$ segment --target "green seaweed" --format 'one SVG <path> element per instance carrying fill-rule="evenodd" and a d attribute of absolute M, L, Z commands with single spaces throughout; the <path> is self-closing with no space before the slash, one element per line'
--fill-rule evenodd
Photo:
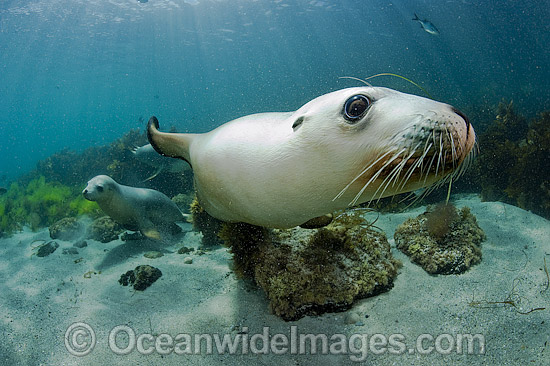
<path fill-rule="evenodd" d="M 48 226 L 65 217 L 87 214 L 93 216 L 97 214 L 98 208 L 96 203 L 85 201 L 80 194 L 79 189 L 73 188 L 54 182 L 48 182 L 43 175 L 31 180 L 24 186 L 16 182 L 11 184 L 6 194 L 0 197 L 0 212 L 2 217 L 0 221 L 0 234 L 5 235 L 21 230 L 23 226 L 27 225 L 33 230 Z"/>

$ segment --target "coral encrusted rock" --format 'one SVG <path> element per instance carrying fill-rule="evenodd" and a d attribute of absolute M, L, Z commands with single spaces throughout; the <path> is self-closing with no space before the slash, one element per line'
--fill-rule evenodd
<path fill-rule="evenodd" d="M 108 216 L 104 216 L 93 221 L 90 227 L 89 227 L 87 236 L 89 239 L 93 239 L 105 243 L 118 239 L 120 233 L 125 232 L 121 225 L 117 223 Z"/>
<path fill-rule="evenodd" d="M 81 231 L 81 226 L 76 218 L 68 217 L 70 218 L 64 218 L 56 222 L 49 227 L 50 237 L 53 239 L 67 240 L 71 240 L 78 237 Z"/>
<path fill-rule="evenodd" d="M 141 265 L 132 270 L 128 271 L 119 278 L 119 283 L 124 286 L 133 285 L 133 288 L 138 291 L 143 291 L 150 286 L 157 280 L 162 276 L 162 272 L 157 268 L 147 265 Z"/>
<path fill-rule="evenodd" d="M 231 249 L 234 256 L 234 269 L 237 274 L 253 278 L 264 291 L 269 299 L 272 312 L 286 320 L 294 320 L 306 315 L 312 315 L 335 311 L 342 311 L 350 308 L 354 300 L 374 295 L 392 287 L 401 263 L 392 257 L 389 244 L 384 234 L 369 228 L 367 223 L 356 213 L 346 213 L 337 217 L 328 226 L 318 229 L 293 228 L 284 230 L 263 228 L 246 224 L 224 224 L 219 235 Z"/>
<path fill-rule="evenodd" d="M 481 244 L 485 237 L 483 230 L 478 226 L 476 218 L 471 213 L 469 207 L 463 207 L 460 211 L 451 205 L 440 205 L 430 208 L 424 213 L 414 218 L 410 218 L 398 227 L 394 235 L 397 248 L 410 257 L 411 261 L 419 265 L 430 274 L 459 274 L 464 272 L 473 265 L 479 263 L 482 257 Z"/>

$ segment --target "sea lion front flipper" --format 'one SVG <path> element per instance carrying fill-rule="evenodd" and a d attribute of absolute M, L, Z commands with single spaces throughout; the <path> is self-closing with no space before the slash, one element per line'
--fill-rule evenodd
<path fill-rule="evenodd" d="M 160 240 L 161 238 L 161 236 L 159 232 L 155 229 L 152 229 L 148 230 L 143 230 L 142 232 L 145 237 L 155 240 Z"/>
<path fill-rule="evenodd" d="M 300 225 L 301 228 L 308 229 L 314 229 L 323 227 L 331 223 L 333 219 L 333 215 L 331 214 L 327 214 L 317 217 L 313 218 Z"/>
<path fill-rule="evenodd" d="M 156 229 L 154 225 L 150 220 L 146 219 L 139 223 L 140 231 L 142 234 L 148 238 L 155 240 L 160 240 L 161 238 L 160 232 Z"/>

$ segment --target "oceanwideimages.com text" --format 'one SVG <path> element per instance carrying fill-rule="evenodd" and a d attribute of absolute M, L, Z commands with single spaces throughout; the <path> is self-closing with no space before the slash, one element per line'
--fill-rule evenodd
<path fill-rule="evenodd" d="M 348 355 L 350 360 L 360 362 L 366 360 L 369 354 L 378 355 L 386 353 L 398 355 L 407 353 L 424 355 L 436 353 L 446 355 L 451 353 L 476 355 L 485 353 L 485 340 L 483 334 L 420 334 L 411 342 L 405 335 L 398 333 L 387 335 L 378 333 L 370 334 L 365 333 L 343 334 L 324 334 L 300 333 L 297 326 L 290 326 L 287 333 L 272 333 L 270 327 L 264 327 L 261 333 L 250 334 L 248 327 L 243 327 L 240 332 L 223 334 L 213 333 L 194 334 L 186 333 L 171 334 L 165 333 L 155 334 L 139 333 L 127 325 L 118 325 L 108 333 L 108 346 L 114 354 L 125 355 L 135 352 L 145 355 L 155 354 L 198 355 L 225 354 L 243 355 L 248 354 L 267 354 L 280 355 L 287 354 L 300 355 L 305 354 Z M 85 323 L 74 323 L 67 330 L 65 336 L 65 346 L 70 353 L 76 356 L 85 356 L 94 350 L 97 341 L 95 333 L 91 326 Z"/>

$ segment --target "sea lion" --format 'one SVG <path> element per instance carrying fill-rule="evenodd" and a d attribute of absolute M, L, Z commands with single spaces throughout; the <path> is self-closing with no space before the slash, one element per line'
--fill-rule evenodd
<path fill-rule="evenodd" d="M 180 230 L 176 223 L 186 221 L 185 217 L 176 205 L 167 196 L 160 192 L 151 189 L 137 188 L 119 184 L 109 176 L 99 175 L 90 180 L 82 193 L 84 197 L 88 200 L 97 202 L 101 209 L 114 220 L 128 230 L 139 231 L 148 238 L 160 240 L 162 234 L 179 232 Z"/>
<path fill-rule="evenodd" d="M 156 168 L 156 170 L 153 175 L 145 179 L 145 182 L 154 178 L 159 174 L 164 171 L 174 173 L 181 173 L 185 171 L 190 169 L 188 164 L 182 160 L 174 159 L 167 158 L 160 155 L 156 152 L 150 144 L 142 145 L 131 150 L 137 160 Z"/>
<path fill-rule="evenodd" d="M 254 114 L 233 120 L 207 133 L 199 134 L 160 133 L 158 120 L 152 116 L 147 127 L 148 139 L 157 152 L 163 155 L 183 159 L 190 164 L 194 172 L 195 186 L 199 202 L 210 215 L 227 222 L 244 222 L 265 227 L 288 228 L 303 224 L 313 219 L 338 210 L 375 199 L 412 191 L 456 178 L 470 162 L 476 135 L 467 117 L 452 106 L 429 99 L 379 87 L 358 87 L 344 89 L 323 95 L 307 103 L 294 112 Z"/>

